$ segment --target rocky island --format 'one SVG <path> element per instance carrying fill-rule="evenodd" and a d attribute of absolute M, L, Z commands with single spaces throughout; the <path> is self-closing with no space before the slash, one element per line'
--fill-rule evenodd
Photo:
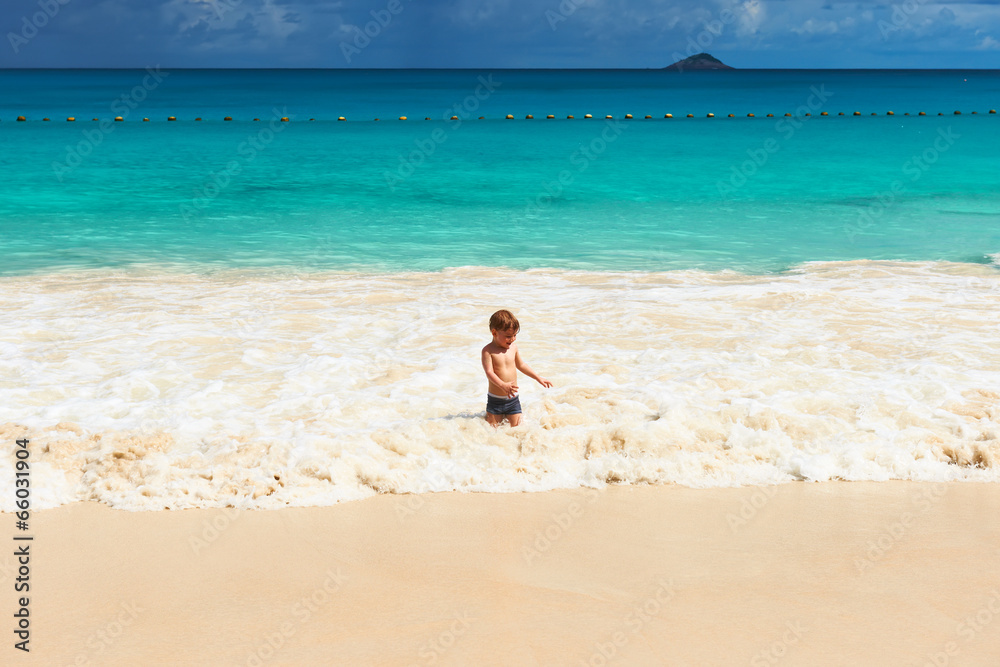
<path fill-rule="evenodd" d="M 707 53 L 700 53 L 676 62 L 662 69 L 672 71 L 692 71 L 715 70 L 733 70 L 734 68 L 724 64 L 719 60 Z"/>

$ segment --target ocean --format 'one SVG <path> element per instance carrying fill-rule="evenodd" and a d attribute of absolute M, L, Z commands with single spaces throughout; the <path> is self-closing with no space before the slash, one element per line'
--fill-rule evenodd
<path fill-rule="evenodd" d="M 697 487 L 836 480 L 999 480 L 1000 476 L 1000 357 L 994 344 L 1000 321 L 1000 132 L 998 71 L 755 70 L 730 72 L 459 70 L 141 70 L 0 70 L 0 310 L 0 427 L 12 462 L 16 437 L 32 439 L 36 508 L 89 500 L 128 510 L 232 506 L 264 508 L 323 505 L 380 494 L 449 491 L 512 492 L 613 484 L 680 484 Z M 554 387 L 520 379 L 523 426 L 494 430 L 483 421 L 486 383 L 479 360 L 491 313 L 504 307 L 519 316 L 521 353 Z M 0 483 L 13 485 L 13 464 L 0 468 Z"/>

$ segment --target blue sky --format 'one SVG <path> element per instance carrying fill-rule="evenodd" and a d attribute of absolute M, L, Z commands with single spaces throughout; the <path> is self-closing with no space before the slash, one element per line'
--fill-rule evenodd
<path fill-rule="evenodd" d="M 406 67 L 571 67 L 659 68 L 689 54 L 704 50 L 737 68 L 809 67 L 1000 68 L 1000 0 L 969 2 L 902 0 L 895 2 L 836 2 L 828 0 L 669 0 L 3 0 L 0 10 L 0 67 Z"/>

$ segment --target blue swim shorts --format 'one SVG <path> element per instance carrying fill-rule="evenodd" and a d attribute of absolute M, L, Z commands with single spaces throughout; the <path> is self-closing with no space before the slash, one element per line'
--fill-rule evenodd
<path fill-rule="evenodd" d="M 521 414 L 522 411 L 518 395 L 511 398 L 501 397 L 488 393 L 487 404 L 487 413 L 497 415 L 504 415 Z"/>

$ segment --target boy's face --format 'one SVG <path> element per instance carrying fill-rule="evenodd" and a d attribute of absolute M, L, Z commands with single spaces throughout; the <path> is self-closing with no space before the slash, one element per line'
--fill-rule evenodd
<path fill-rule="evenodd" d="M 517 335 L 517 331 L 513 329 L 502 331 L 494 329 L 490 331 L 493 335 L 494 343 L 506 349 L 508 349 L 515 340 Z"/>

